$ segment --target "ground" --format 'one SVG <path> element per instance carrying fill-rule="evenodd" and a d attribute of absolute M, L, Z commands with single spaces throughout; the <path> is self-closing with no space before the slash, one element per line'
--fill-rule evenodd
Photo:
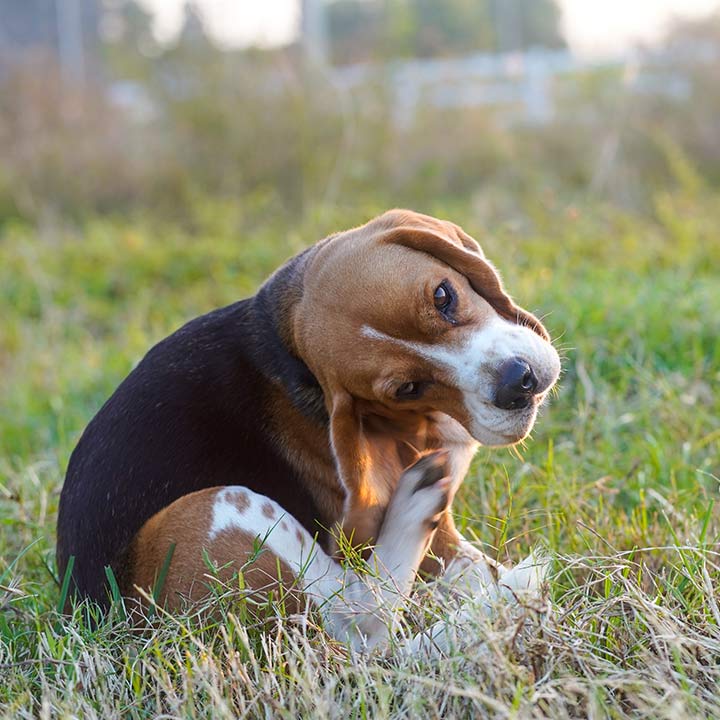
<path fill-rule="evenodd" d="M 57 614 L 60 591 L 54 563 L 54 530 L 58 499 L 67 460 L 83 428 L 111 391 L 153 343 L 193 316 L 249 294 L 285 258 L 329 232 L 362 222 L 383 209 L 380 205 L 317 210 L 299 224 L 262 208 L 206 202 L 181 224 L 141 217 L 3 227 L 0 238 L 0 711 L 6 717 L 344 717 L 720 717 L 719 509 L 715 506 L 720 472 L 720 196 L 706 189 L 660 194 L 642 216 L 593 203 L 564 204 L 547 195 L 513 219 L 487 227 L 476 204 L 456 202 L 415 209 L 458 221 L 479 240 L 519 302 L 542 316 L 562 351 L 564 370 L 559 390 L 541 416 L 532 438 L 515 450 L 480 450 L 455 506 L 462 530 L 503 561 L 518 559 L 532 546 L 544 543 L 555 556 L 549 590 L 554 612 L 541 619 L 528 609 L 522 633 L 516 617 L 477 618 L 465 635 L 476 639 L 442 662 L 389 659 L 351 660 L 316 629 L 281 625 L 261 634 L 229 603 L 221 602 L 220 622 L 156 616 L 154 632 L 137 633 L 127 626 L 120 608 L 98 625 L 82 607 L 70 618 Z"/>

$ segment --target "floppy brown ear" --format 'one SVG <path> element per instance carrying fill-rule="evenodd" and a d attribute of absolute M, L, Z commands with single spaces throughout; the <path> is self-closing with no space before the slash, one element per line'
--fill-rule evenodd
<path fill-rule="evenodd" d="M 399 226 L 387 231 L 382 234 L 381 240 L 401 245 L 436 257 L 467 277 L 474 290 L 480 295 L 503 317 L 513 322 L 529 327 L 546 340 L 550 340 L 549 335 L 540 321 L 532 314 L 514 303 L 503 287 L 502 281 L 496 269 L 483 255 L 479 244 L 457 226 L 452 226 L 459 242 L 462 246 L 435 232 L 410 226 Z"/>
<path fill-rule="evenodd" d="M 339 476 L 346 493 L 342 525 L 342 530 L 354 545 L 365 543 L 377 536 L 385 505 L 384 498 L 379 497 L 378 489 L 373 481 L 373 459 L 370 445 L 363 429 L 362 418 L 354 398 L 344 390 L 336 390 L 333 394 L 330 418 L 330 436 Z"/>
<path fill-rule="evenodd" d="M 359 402 L 343 389 L 332 391 L 332 405 L 330 415 L 330 436 L 339 476 L 346 492 L 342 529 L 347 538 L 351 539 L 353 545 L 364 544 L 377 537 L 385 510 L 403 469 L 416 458 L 416 454 L 406 447 L 405 440 L 394 438 L 391 433 L 378 432 L 368 418 L 363 418 Z"/>

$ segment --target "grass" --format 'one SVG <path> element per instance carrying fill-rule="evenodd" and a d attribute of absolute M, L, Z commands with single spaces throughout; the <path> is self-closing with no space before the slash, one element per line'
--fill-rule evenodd
<path fill-rule="evenodd" d="M 0 239 L 0 712 L 7 717 L 419 717 L 720 717 L 720 599 L 720 503 L 716 502 L 720 472 L 720 196 L 702 187 L 682 188 L 657 197 L 652 215 L 642 218 L 596 204 L 564 205 L 550 195 L 486 229 L 481 204 L 446 203 L 420 209 L 459 221 L 481 241 L 519 302 L 542 314 L 564 353 L 564 373 L 558 393 L 541 417 L 533 438 L 517 451 L 480 451 L 456 504 L 463 531 L 502 559 L 516 558 L 541 540 L 557 555 L 549 591 L 556 611 L 544 618 L 533 613 L 476 620 L 459 632 L 464 641 L 446 662 L 382 659 L 352 661 L 315 628 L 297 628 L 282 622 L 265 634 L 246 626 L 234 605 L 221 599 L 219 623 L 196 616 L 154 617 L 152 632 L 132 632 L 118 610 L 98 624 L 83 605 L 69 618 L 56 612 L 61 591 L 54 564 L 54 528 L 59 492 L 70 451 L 93 413 L 149 347 L 188 318 L 249 294 L 283 259 L 330 231 L 359 223 L 384 208 L 372 205 L 322 209 L 297 226 L 265 197 L 232 206 L 202 201 L 176 226 L 146 218 L 93 219 L 76 228 L 5 226 Z M 419 599 L 409 615 L 429 610 Z"/>

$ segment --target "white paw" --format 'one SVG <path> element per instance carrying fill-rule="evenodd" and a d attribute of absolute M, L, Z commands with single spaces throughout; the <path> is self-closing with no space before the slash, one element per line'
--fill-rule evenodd
<path fill-rule="evenodd" d="M 450 494 L 452 479 L 449 473 L 449 452 L 440 450 L 425 455 L 403 472 L 388 509 L 387 519 L 392 518 L 391 522 L 399 522 L 408 527 L 421 527 L 425 530 L 433 530 L 436 526 L 440 516 L 446 509 L 450 500 Z"/>

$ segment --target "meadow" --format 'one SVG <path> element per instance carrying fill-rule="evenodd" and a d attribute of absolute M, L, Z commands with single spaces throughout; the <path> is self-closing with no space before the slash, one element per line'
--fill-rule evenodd
<path fill-rule="evenodd" d="M 564 370 L 559 389 L 543 412 L 531 439 L 515 450 L 480 450 L 454 507 L 463 531 L 502 561 L 517 559 L 535 545 L 546 544 L 554 558 L 548 592 L 554 610 L 548 615 L 478 617 L 463 634 L 474 639 L 441 661 L 382 658 L 352 660 L 317 629 L 281 622 L 266 633 L 246 627 L 231 602 L 222 601 L 221 622 L 158 614 L 151 633 L 132 630 L 118 607 L 98 624 L 81 605 L 71 617 L 57 613 L 60 590 L 54 562 L 54 529 L 59 494 L 68 458 L 83 428 L 114 388 L 152 344 L 192 317 L 247 295 L 283 260 L 328 233 L 358 224 L 386 208 L 380 200 L 317 207 L 295 221 L 270 193 L 232 202 L 195 198 L 177 221 L 144 213 L 89 217 L 74 224 L 9 222 L 0 231 L 0 707 L 2 717 L 363 718 L 406 717 L 636 717 L 651 718 L 720 717 L 720 503 L 716 503 L 720 473 L 720 195 L 690 173 L 671 189 L 656 192 L 645 212 L 631 212 L 594 200 L 565 201 L 538 186 L 530 201 L 490 221 L 485 198 L 426 202 L 413 208 L 457 221 L 479 240 L 519 302 L 542 316 L 562 351 Z"/>

